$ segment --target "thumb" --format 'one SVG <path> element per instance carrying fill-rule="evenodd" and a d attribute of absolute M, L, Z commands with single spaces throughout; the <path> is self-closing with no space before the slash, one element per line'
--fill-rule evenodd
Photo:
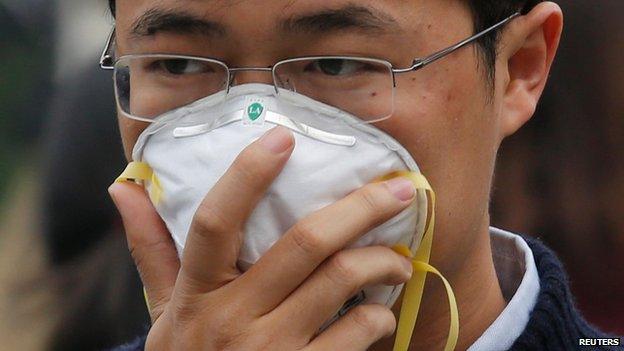
<path fill-rule="evenodd" d="M 164 223 L 153 206 L 143 187 L 129 182 L 116 182 L 107 189 L 123 220 L 128 246 L 145 288 L 148 306 L 151 318 L 153 323 L 161 315 L 167 303 L 170 299 L 180 266 L 178 255 L 170 235 Z"/>

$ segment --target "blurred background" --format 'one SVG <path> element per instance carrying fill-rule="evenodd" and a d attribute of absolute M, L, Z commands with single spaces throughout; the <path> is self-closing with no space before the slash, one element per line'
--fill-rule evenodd
<path fill-rule="evenodd" d="M 144 306 L 140 282 L 127 251 L 121 224 L 105 189 L 124 166 L 113 104 L 111 73 L 98 70 L 97 61 L 112 22 L 104 1 L 47 0 L 0 0 L 0 137 L 0 341 L 6 350 L 96 350 L 122 343 L 142 331 L 148 319 Z M 560 1 L 566 17 L 566 27 L 559 55 L 537 114 L 528 125 L 504 144 L 498 165 L 492 207 L 493 225 L 541 238 L 559 254 L 567 267 L 578 306 L 592 323 L 609 332 L 624 335 L 624 143 L 624 2 L 620 0 Z"/>

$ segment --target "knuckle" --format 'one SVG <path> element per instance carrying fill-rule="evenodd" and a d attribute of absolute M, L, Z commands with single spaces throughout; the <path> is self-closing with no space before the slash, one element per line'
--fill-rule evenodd
<path fill-rule="evenodd" d="M 377 189 L 373 183 L 362 188 L 359 193 L 359 201 L 362 206 L 365 210 L 373 215 L 377 215 L 383 213 L 386 207 L 381 198 L 380 193 Z"/>
<path fill-rule="evenodd" d="M 357 288 L 356 284 L 358 273 L 357 266 L 350 260 L 348 255 L 343 252 L 339 252 L 331 256 L 327 263 L 327 267 L 324 271 L 333 284 L 352 287 L 353 291 Z"/>
<path fill-rule="evenodd" d="M 148 301 L 152 309 L 157 307 L 162 308 L 168 304 L 171 299 L 171 293 L 172 293 L 170 288 L 151 288 L 149 291 Z"/>
<path fill-rule="evenodd" d="M 151 306 L 149 311 L 150 317 L 152 324 L 165 312 L 166 306 L 161 304 L 162 305 L 157 305 Z"/>
<path fill-rule="evenodd" d="M 132 258 L 139 271 L 142 276 L 146 273 L 148 273 L 144 271 L 147 269 L 147 264 L 149 260 L 149 255 L 159 254 L 165 252 L 170 249 L 171 243 L 165 240 L 159 240 L 152 242 L 138 243 L 129 247 L 129 251 Z"/>
<path fill-rule="evenodd" d="M 142 270 L 144 266 L 145 258 L 144 252 L 138 247 L 134 246 L 129 248 L 129 251 L 132 258 L 136 266 L 139 271 L 139 273 L 142 273 Z"/>
<path fill-rule="evenodd" d="M 308 220 L 302 220 L 294 225 L 290 236 L 296 247 L 305 255 L 315 257 L 325 252 L 327 245 L 320 234 L 318 233 L 318 229 Z"/>
<path fill-rule="evenodd" d="M 237 229 L 238 225 L 232 221 L 219 210 L 219 208 L 211 204 L 201 204 L 193 217 L 192 226 L 194 230 L 200 233 L 219 233 L 228 232 L 232 230 Z"/>
<path fill-rule="evenodd" d="M 402 281 L 411 277 L 411 269 L 408 273 L 405 263 L 407 258 L 395 252 L 390 248 L 384 246 L 379 248 L 380 252 L 386 261 L 388 266 L 388 274 L 398 278 L 394 278 Z"/>
<path fill-rule="evenodd" d="M 363 332 L 368 333 L 374 333 L 380 328 L 380 324 L 377 311 L 369 306 L 359 306 L 354 308 L 350 314 L 353 321 Z"/>
<path fill-rule="evenodd" d="M 363 332 L 367 334 L 384 335 L 391 334 L 394 330 L 396 326 L 396 320 L 394 314 L 386 307 L 379 305 L 363 305 L 355 308 L 349 313 L 353 321 Z"/>

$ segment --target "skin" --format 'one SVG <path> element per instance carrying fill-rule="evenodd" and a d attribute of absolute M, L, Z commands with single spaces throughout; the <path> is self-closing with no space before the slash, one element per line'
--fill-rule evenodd
<path fill-rule="evenodd" d="M 295 145 L 289 132 L 280 130 L 248 147 L 206 198 L 195 216 L 183 259 L 180 263 L 168 233 L 142 189 L 134 184 L 114 184 L 109 190 L 124 220 L 129 246 L 146 287 L 153 323 L 147 343 L 148 350 L 183 349 L 292 349 L 323 350 L 328 349 L 391 350 L 400 301 L 390 310 L 381 305 L 359 306 L 315 339 L 314 332 L 359 287 L 370 284 L 398 284 L 410 278 L 404 259 L 387 248 L 342 250 L 346 244 L 407 206 L 411 200 L 401 201 L 394 193 L 410 194 L 411 189 L 401 188 L 400 182 L 369 185 L 296 225 L 251 269 L 243 275 L 235 265 L 245 218 L 287 161 Z M 398 140 L 413 156 L 433 186 L 439 199 L 432 262 L 450 281 L 457 298 L 460 317 L 459 349 L 466 349 L 489 327 L 505 306 L 494 268 L 490 246 L 488 206 L 496 156 L 500 143 L 530 119 L 546 83 L 562 31 L 562 12 L 556 4 L 547 1 L 507 25 L 502 32 L 494 81 L 489 84 L 476 46 L 464 48 L 420 71 L 397 76 L 396 110 L 392 118 L 375 124 Z M 149 39 L 135 39 L 129 34 L 133 21 L 155 5 L 152 1 L 122 0 L 117 3 L 117 54 L 156 52 L 180 53 L 216 57 L 233 66 L 268 66 L 282 58 L 323 54 L 349 54 L 385 58 L 397 67 L 408 67 L 413 58 L 430 54 L 473 34 L 471 13 L 463 2 L 447 0 L 383 1 L 355 1 L 361 5 L 381 10 L 396 20 L 385 33 L 337 32 L 321 35 L 276 32 L 273 25 L 285 17 L 348 4 L 347 0 L 315 1 L 158 1 L 160 6 L 184 9 L 233 28 L 225 39 L 206 38 L 199 34 L 187 35 L 159 34 Z M 448 309 L 445 292 L 435 279 L 429 279 L 410 349 L 442 349 L 448 330 Z M 132 147 L 146 124 L 119 117 L 125 153 L 130 161 Z M 237 76 L 236 84 L 272 81 L 269 74 L 248 71 Z M 335 221 L 346 213 L 349 221 Z"/>

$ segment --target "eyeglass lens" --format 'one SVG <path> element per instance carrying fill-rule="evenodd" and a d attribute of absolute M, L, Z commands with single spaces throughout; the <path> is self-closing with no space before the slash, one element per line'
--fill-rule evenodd
<path fill-rule="evenodd" d="M 139 55 L 122 58 L 115 64 L 115 87 L 118 104 L 122 111 L 130 117 L 151 120 L 161 115 L 227 89 L 229 76 L 228 69 L 224 64 L 214 60 L 168 55 Z M 393 113 L 394 99 L 394 88 L 392 68 L 388 63 L 371 59 L 332 57 L 330 58 L 308 58 L 287 60 L 277 64 L 274 69 L 274 84 L 279 88 L 295 92 L 345 111 L 359 118 L 364 122 L 372 122 L 389 117 Z"/>

